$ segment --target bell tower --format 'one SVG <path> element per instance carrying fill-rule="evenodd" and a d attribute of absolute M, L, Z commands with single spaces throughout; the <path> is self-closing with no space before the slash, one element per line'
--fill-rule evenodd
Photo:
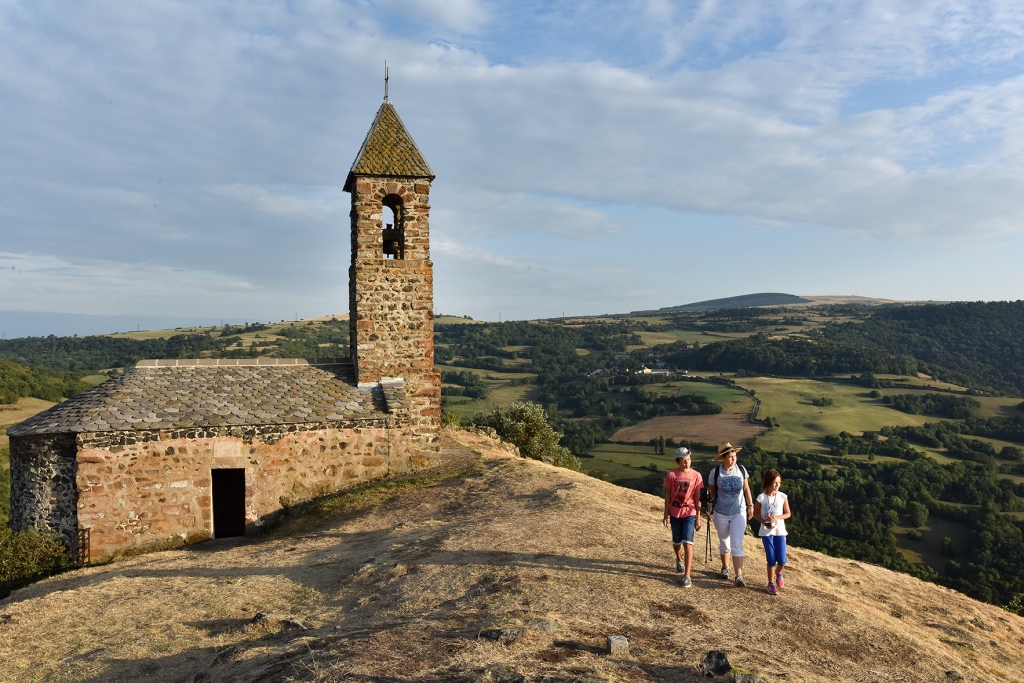
<path fill-rule="evenodd" d="M 349 280 L 351 356 L 360 386 L 402 378 L 409 400 L 409 411 L 413 439 L 422 444 L 436 442 L 440 423 L 440 373 L 434 368 L 432 263 L 429 248 L 429 187 L 435 175 L 386 96 L 345 181 L 344 190 L 351 193 L 351 261 Z"/>

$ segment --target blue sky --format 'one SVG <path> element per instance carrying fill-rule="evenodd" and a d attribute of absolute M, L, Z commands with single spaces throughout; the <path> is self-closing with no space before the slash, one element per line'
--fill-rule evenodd
<path fill-rule="evenodd" d="M 621 312 L 762 291 L 943 300 L 1016 300 L 1024 291 L 1024 6 L 1016 2 L 778 0 L 489 2 L 482 0 L 61 2 L 0 2 L 0 311 L 245 320 L 272 320 L 346 312 L 348 259 L 346 174 L 381 101 L 383 60 L 390 62 L 390 97 L 437 174 L 432 193 L 432 239 L 437 311 L 489 320 Z"/>

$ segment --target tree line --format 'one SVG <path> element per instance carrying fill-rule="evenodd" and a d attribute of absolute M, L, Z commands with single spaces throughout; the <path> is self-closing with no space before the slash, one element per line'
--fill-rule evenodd
<path fill-rule="evenodd" d="M 0 404 L 14 403 L 21 397 L 32 397 L 57 403 L 86 389 L 90 386 L 81 381 L 76 374 L 68 372 L 57 372 L 41 368 L 31 368 L 0 358 Z"/>

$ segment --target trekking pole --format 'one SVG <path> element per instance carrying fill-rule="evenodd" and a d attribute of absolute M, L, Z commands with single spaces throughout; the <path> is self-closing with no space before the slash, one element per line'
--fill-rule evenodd
<path fill-rule="evenodd" d="M 712 556 L 711 547 L 711 537 L 710 533 L 711 527 L 711 521 L 710 516 L 707 520 L 705 551 L 704 564 L 706 564 L 710 561 Z"/>

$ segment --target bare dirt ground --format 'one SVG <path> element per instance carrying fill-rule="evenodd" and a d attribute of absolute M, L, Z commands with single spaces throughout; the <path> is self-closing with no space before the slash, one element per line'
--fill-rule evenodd
<path fill-rule="evenodd" d="M 623 428 L 615 432 L 610 440 L 625 442 L 647 442 L 660 435 L 668 438 L 681 439 L 715 445 L 727 440 L 735 445 L 744 444 L 750 439 L 766 431 L 763 425 L 751 423 L 746 414 L 721 414 L 697 416 L 659 416 L 632 426 Z"/>
<path fill-rule="evenodd" d="M 498 674 L 500 666 L 531 681 L 704 681 L 695 668 L 709 650 L 723 650 L 736 668 L 772 681 L 950 681 L 954 680 L 981 681 L 1021 680 L 1020 662 L 1024 659 L 1024 619 L 951 591 L 876 567 L 793 548 L 787 585 L 780 597 L 767 596 L 762 585 L 764 554 L 751 537 L 746 540 L 749 589 L 736 588 L 714 576 L 717 560 L 702 565 L 704 534 L 700 532 L 693 590 L 680 588 L 657 498 L 510 454 L 485 437 L 460 431 L 443 437 L 446 450 L 471 463 L 459 473 L 377 487 L 313 506 L 266 535 L 217 541 L 85 569 L 26 587 L 0 603 L 0 679 L 7 681 L 370 681 L 375 682 L 524 680 Z M 605 656 L 603 646 L 607 635 L 626 635 L 631 645 L 628 656 Z"/>

